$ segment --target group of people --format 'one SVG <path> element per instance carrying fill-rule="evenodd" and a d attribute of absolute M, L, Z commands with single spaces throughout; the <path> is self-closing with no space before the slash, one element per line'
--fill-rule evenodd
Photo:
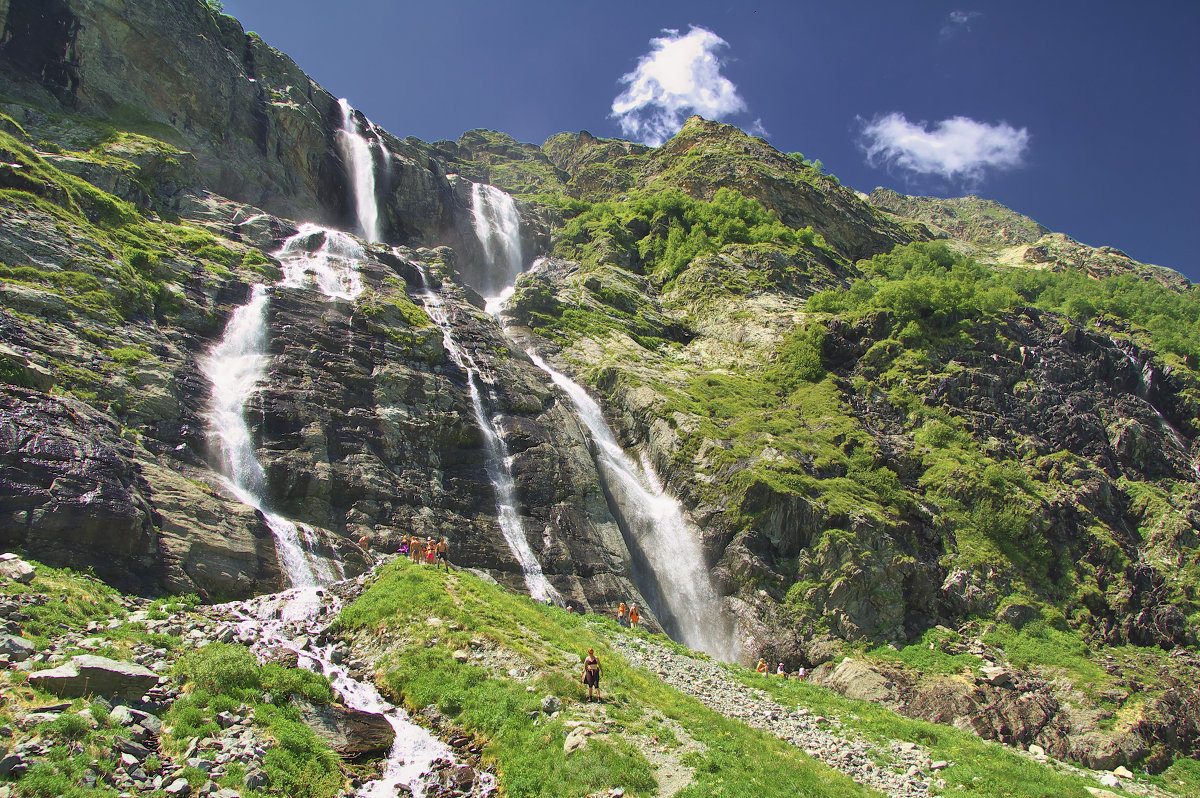
<path fill-rule="evenodd" d="M 621 601 L 617 610 L 617 623 L 624 628 L 629 628 L 636 627 L 640 620 L 640 615 L 636 604 L 632 604 L 627 608 L 626 603 Z"/>
<path fill-rule="evenodd" d="M 414 535 L 410 538 L 402 538 L 398 553 L 409 557 L 412 563 L 418 564 L 423 561 L 427 564 L 436 566 L 444 564 L 447 571 L 449 571 L 448 550 L 448 542 L 445 536 L 436 541 L 431 537 L 422 540 L 419 536 Z"/>
<path fill-rule="evenodd" d="M 807 676 L 805 666 L 800 666 L 794 675 L 787 672 L 783 663 L 781 661 L 776 668 L 775 675 L 785 678 L 790 678 L 803 679 Z M 757 673 L 765 675 L 769 674 L 769 668 L 764 658 L 760 658 L 757 664 L 756 669 Z"/>

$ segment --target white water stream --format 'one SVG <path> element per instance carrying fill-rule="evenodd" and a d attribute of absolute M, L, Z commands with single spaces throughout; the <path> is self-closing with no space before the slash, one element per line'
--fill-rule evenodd
<path fill-rule="evenodd" d="M 678 501 L 665 492 L 654 470 L 643 456 L 640 466 L 624 452 L 604 418 L 601 408 L 581 386 L 551 367 L 531 349 L 526 351 L 533 363 L 547 373 L 553 382 L 570 397 L 578 417 L 591 436 L 596 464 L 629 549 L 634 556 L 635 576 L 641 589 L 668 635 L 694 649 L 701 649 L 724 661 L 734 661 L 738 652 L 733 628 L 713 585 L 696 528 L 687 522 Z"/>
<path fill-rule="evenodd" d="M 374 161 L 370 143 L 358 130 L 353 109 L 345 98 L 338 100 L 344 122 L 337 134 L 337 142 L 352 183 L 357 222 L 361 235 L 370 242 L 380 241 L 378 204 L 376 198 L 376 187 Z"/>
<path fill-rule="evenodd" d="M 440 760 L 457 761 L 453 750 L 412 721 L 404 710 L 385 701 L 373 685 L 350 677 L 345 667 L 336 663 L 332 644 L 323 647 L 312 644 L 343 606 L 340 597 L 326 586 L 345 575 L 339 560 L 321 556 L 318 531 L 269 510 L 263 468 L 255 455 L 252 437 L 245 419 L 246 405 L 265 380 L 268 363 L 266 313 L 270 297 L 266 286 L 255 285 L 248 302 L 232 314 L 221 340 L 199 364 L 212 385 L 208 418 L 216 469 L 239 500 L 261 512 L 274 536 L 280 564 L 292 588 L 284 592 L 229 606 L 240 618 L 240 636 L 259 652 L 276 645 L 295 652 L 302 666 L 326 675 L 347 707 L 385 715 L 396 735 L 381 778 L 364 785 L 357 794 L 362 798 L 385 798 L 405 787 L 416 798 L 425 796 L 433 764 Z M 356 241 L 346 234 L 306 224 L 275 253 L 284 271 L 279 287 L 301 289 L 313 285 L 330 300 L 352 301 L 363 289 L 356 265 L 367 257 Z M 471 796 L 491 795 L 495 778 L 478 772 Z"/>
<path fill-rule="evenodd" d="M 517 492 L 511 472 L 507 447 L 494 421 L 486 408 L 480 383 L 485 382 L 479 366 L 470 353 L 460 346 L 454 337 L 448 313 L 441 297 L 431 289 L 425 270 L 417 266 L 423 281 L 422 301 L 427 312 L 443 333 L 443 344 L 452 361 L 466 374 L 469 393 L 476 422 L 485 437 L 485 467 L 495 490 L 498 521 L 502 533 L 512 553 L 520 566 L 527 589 L 535 600 L 561 602 L 561 597 L 548 581 L 526 537 L 518 510 Z"/>
<path fill-rule="evenodd" d="M 381 778 L 362 785 L 356 793 L 357 798 L 392 798 L 406 788 L 414 798 L 424 798 L 431 783 L 430 773 L 439 759 L 454 763 L 458 757 L 450 747 L 427 730 L 415 724 L 405 710 L 388 702 L 372 684 L 352 677 L 335 652 L 336 644 L 319 645 L 316 641 L 341 610 L 343 603 L 335 588 L 307 587 L 261 597 L 227 607 L 239 618 L 239 639 L 249 641 L 252 649 L 261 656 L 273 648 L 283 648 L 296 654 L 300 666 L 326 675 L 343 704 L 353 709 L 385 715 L 395 735 Z M 485 796 L 494 793 L 495 781 L 491 774 L 477 771 L 470 796 Z"/>
<path fill-rule="evenodd" d="M 516 279 L 523 270 L 523 261 L 520 234 L 520 218 L 513 199 L 510 195 L 490 185 L 475 183 L 472 187 L 472 207 L 475 232 L 484 252 L 488 267 L 476 289 L 486 297 L 494 297 L 506 289 L 510 291 Z"/>

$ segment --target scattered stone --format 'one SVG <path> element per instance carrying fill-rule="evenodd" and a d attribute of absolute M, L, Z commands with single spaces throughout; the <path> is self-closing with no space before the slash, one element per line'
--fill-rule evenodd
<path fill-rule="evenodd" d="M 22 662 L 33 655 L 35 646 L 33 642 L 25 638 L 3 633 L 0 637 L 0 655 L 7 656 L 10 662 Z"/>
<path fill-rule="evenodd" d="M 0 554 L 0 579 L 7 579 L 22 584 L 28 584 L 32 582 L 35 576 L 35 570 L 30 564 L 21 559 L 18 555 L 11 553 Z"/>
<path fill-rule="evenodd" d="M 1042 746 L 1035 744 L 1030 744 L 1028 747 L 1028 751 L 1034 758 L 1046 758 L 1046 752 Z"/>
<path fill-rule="evenodd" d="M 303 721 L 334 750 L 343 755 L 350 756 L 376 752 L 385 752 L 390 748 L 395 737 L 395 731 L 384 715 L 355 709 L 338 704 L 315 706 L 305 701 L 296 700 L 295 704 L 299 710 Z"/>
<path fill-rule="evenodd" d="M 1113 775 L 1123 779 L 1130 779 L 1134 778 L 1134 774 L 1129 769 L 1124 766 L 1118 766 L 1113 771 Z"/>
<path fill-rule="evenodd" d="M 562 709 L 562 703 L 560 699 L 552 694 L 547 694 L 541 701 L 541 709 L 546 714 L 552 714 Z"/>
<path fill-rule="evenodd" d="M 28 677 L 28 682 L 39 688 L 63 697 L 80 697 L 91 694 L 120 697 L 129 700 L 137 700 L 159 681 L 157 674 L 142 666 L 129 662 L 123 662 L 93 655 L 74 656 L 69 663 L 59 667 L 34 673 Z"/>
<path fill-rule="evenodd" d="M 1099 780 L 1102 785 L 1106 787 L 1118 787 L 1121 781 L 1114 775 L 1110 773 L 1107 773 L 1101 776 Z"/>
<path fill-rule="evenodd" d="M 469 652 L 463 649 L 457 649 L 452 654 L 453 659 L 458 662 L 466 662 L 469 660 L 470 656 Z"/>
<path fill-rule="evenodd" d="M 165 793 L 173 798 L 187 798 L 191 793 L 191 788 L 189 782 L 183 778 L 177 778 L 168 785 L 164 790 Z"/>
<path fill-rule="evenodd" d="M 584 748 L 587 744 L 589 736 L 593 734 L 592 730 L 586 727 L 581 726 L 572 730 L 567 736 L 563 747 L 564 753 L 568 755 L 573 752 Z"/>

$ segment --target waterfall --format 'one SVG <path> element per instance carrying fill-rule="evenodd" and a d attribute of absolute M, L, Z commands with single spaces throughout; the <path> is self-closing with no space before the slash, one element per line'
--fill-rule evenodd
<path fill-rule="evenodd" d="M 352 300 L 362 293 L 363 287 L 361 277 L 353 265 L 366 259 L 366 255 L 362 247 L 351 237 L 339 231 L 328 230 L 307 222 L 299 227 L 299 232 L 287 239 L 277 254 L 284 273 L 279 285 L 294 288 L 304 288 L 311 279 L 323 294 L 330 298 Z M 316 236 L 323 236 L 321 244 L 315 251 L 309 251 L 308 246 Z"/>
<path fill-rule="evenodd" d="M 472 208 L 475 232 L 483 249 L 488 269 L 482 276 L 478 290 L 486 297 L 492 297 L 513 284 L 523 268 L 523 261 L 520 236 L 520 220 L 514 201 L 510 195 L 490 185 L 474 183 L 472 187 Z"/>
<path fill-rule="evenodd" d="M 353 187 L 357 225 L 362 236 L 370 242 L 377 242 L 381 240 L 378 222 L 378 206 L 376 195 L 374 161 L 369 141 L 358 130 L 353 110 L 345 98 L 339 100 L 344 124 L 337 134 L 337 142 Z"/>
<path fill-rule="evenodd" d="M 678 501 L 665 492 L 649 462 L 643 457 L 640 468 L 622 449 L 604 418 L 602 410 L 581 386 L 554 369 L 530 349 L 528 355 L 572 401 L 578 417 L 591 435 L 598 473 L 634 560 L 634 577 L 668 635 L 692 648 L 703 650 L 722 660 L 733 661 L 738 653 L 733 627 L 714 588 L 699 540 L 699 531 L 686 521 Z"/>
<path fill-rule="evenodd" d="M 517 508 L 517 491 L 511 472 L 507 447 L 490 415 L 486 409 L 480 383 L 484 381 L 480 368 L 472 356 L 457 343 L 452 334 L 450 321 L 442 300 L 430 287 L 424 269 L 418 266 L 423 282 L 422 301 L 427 312 L 442 331 L 444 346 L 451 359 L 466 375 L 475 421 L 485 437 L 485 467 L 495 490 L 497 514 L 501 531 L 511 551 L 521 567 L 526 586 L 531 596 L 540 601 L 559 601 L 560 597 L 545 576 L 527 539 Z"/>
<path fill-rule="evenodd" d="M 323 557 L 310 557 L 311 542 L 302 540 L 302 532 L 294 522 L 267 509 L 264 472 L 255 455 L 249 429 L 244 417 L 245 405 L 262 383 L 268 359 L 266 355 L 266 309 L 269 299 L 265 285 L 255 285 L 249 301 L 233 313 L 227 325 L 222 339 L 200 363 L 200 368 L 211 383 L 210 406 L 208 415 L 210 438 L 216 450 L 217 469 L 239 500 L 262 513 L 275 538 L 277 552 L 284 571 L 293 586 L 311 587 L 333 575 Z"/>

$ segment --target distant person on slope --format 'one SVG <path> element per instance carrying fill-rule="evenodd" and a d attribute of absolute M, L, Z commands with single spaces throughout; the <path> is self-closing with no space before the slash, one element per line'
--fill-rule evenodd
<path fill-rule="evenodd" d="M 616 616 L 617 622 L 620 627 L 625 628 L 628 626 L 626 615 L 627 610 L 626 605 L 622 600 L 619 605 Z"/>
<path fill-rule="evenodd" d="M 602 669 L 598 659 L 595 654 L 594 649 L 588 648 L 588 654 L 583 663 L 583 672 L 582 676 L 583 682 L 588 688 L 588 695 L 587 700 L 591 702 L 593 687 L 595 690 L 597 701 L 602 701 L 600 693 L 600 678 L 602 674 Z"/>
<path fill-rule="evenodd" d="M 756 672 L 760 674 L 766 674 L 768 671 L 768 667 L 766 663 L 764 658 L 760 658 L 757 664 L 756 668 Z"/>
<path fill-rule="evenodd" d="M 449 572 L 448 549 L 448 540 L 443 536 L 437 544 L 436 549 L 437 562 L 445 565 L 445 569 L 447 573 Z"/>
<path fill-rule="evenodd" d="M 425 546 L 425 556 L 427 564 L 436 566 L 436 545 L 432 537 L 428 537 Z"/>
<path fill-rule="evenodd" d="M 419 564 L 421 560 L 421 556 L 423 552 L 423 541 L 418 537 L 414 535 L 410 547 L 410 553 L 413 564 Z"/>
<path fill-rule="evenodd" d="M 640 616 L 637 609 L 636 604 L 631 604 L 629 612 L 629 622 L 631 628 L 636 627 L 640 619 Z"/>
<path fill-rule="evenodd" d="M 777 675 L 785 679 L 788 678 L 788 674 L 784 667 L 784 663 L 780 662 L 777 668 L 776 675 Z"/>

